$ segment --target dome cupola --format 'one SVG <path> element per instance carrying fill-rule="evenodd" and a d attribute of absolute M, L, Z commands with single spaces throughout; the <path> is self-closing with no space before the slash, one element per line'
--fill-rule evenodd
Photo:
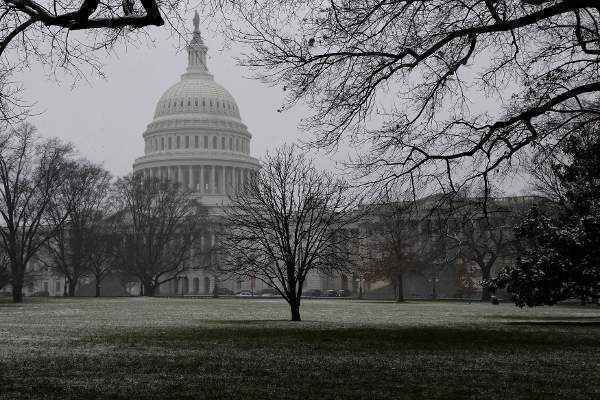
<path fill-rule="evenodd" d="M 188 63 L 185 73 L 181 75 L 180 81 L 172 86 L 162 95 L 157 104 L 154 116 L 156 118 L 178 114 L 197 113 L 221 115 L 240 119 L 238 107 L 232 95 L 222 86 L 215 81 L 207 66 L 207 47 L 204 43 L 199 28 L 199 17 L 196 11 L 193 21 L 195 25 L 191 40 L 186 47 L 188 55 L 187 59 Z"/>

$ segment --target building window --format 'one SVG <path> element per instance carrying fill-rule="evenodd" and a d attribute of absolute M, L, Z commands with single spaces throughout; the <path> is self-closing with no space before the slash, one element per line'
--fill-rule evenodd
<path fill-rule="evenodd" d="M 185 140 L 185 147 L 188 148 L 189 148 L 190 143 L 190 139 L 189 136 L 186 135 Z"/>
<path fill-rule="evenodd" d="M 165 146 L 164 137 L 161 137 L 161 150 L 164 150 Z"/>
<path fill-rule="evenodd" d="M 180 136 L 177 136 L 176 139 L 176 148 L 179 149 L 180 147 Z"/>
<path fill-rule="evenodd" d="M 217 149 L 217 145 L 218 145 L 217 141 L 217 137 L 215 137 L 217 136 L 213 137 L 213 145 L 212 143 L 213 149 Z"/>
<path fill-rule="evenodd" d="M 198 98 L 195 98 L 195 105 L 197 108 L 198 104 Z"/>
<path fill-rule="evenodd" d="M 198 148 L 199 146 L 199 138 L 196 134 L 195 139 L 195 148 Z"/>
<path fill-rule="evenodd" d="M 168 149 L 172 149 L 172 138 L 170 137 L 168 137 Z"/>
<path fill-rule="evenodd" d="M 229 139 L 229 150 L 232 151 L 233 151 L 233 139 L 231 136 Z"/>
<path fill-rule="evenodd" d="M 240 150 L 239 147 L 240 147 L 239 138 L 236 138 L 236 151 L 240 152 L 238 151 Z"/>
<path fill-rule="evenodd" d="M 226 150 L 226 139 L 224 136 L 222 139 L 222 149 L 225 150 Z"/>
<path fill-rule="evenodd" d="M 208 137 L 206 136 L 204 136 L 204 149 L 208 149 Z"/>

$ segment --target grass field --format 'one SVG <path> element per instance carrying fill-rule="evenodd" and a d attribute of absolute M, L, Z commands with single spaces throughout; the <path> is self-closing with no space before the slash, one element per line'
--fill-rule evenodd
<path fill-rule="evenodd" d="M 558 307 L 520 310 L 511 305 L 468 304 L 445 302 L 417 302 L 397 303 L 337 300 L 308 300 L 302 306 L 304 323 L 287 323 L 288 309 L 280 300 L 121 298 L 117 299 L 64 299 L 34 300 L 21 305 L 0 302 L 0 399 L 92 399 L 504 399 L 600 399 L 600 308 Z"/>

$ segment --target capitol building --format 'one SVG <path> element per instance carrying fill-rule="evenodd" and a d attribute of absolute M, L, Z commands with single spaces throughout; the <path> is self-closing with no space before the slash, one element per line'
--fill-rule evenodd
<path fill-rule="evenodd" d="M 251 135 L 240 117 L 240 111 L 234 98 L 224 87 L 217 83 L 207 67 L 207 48 L 202 39 L 199 29 L 199 18 L 197 13 L 194 18 L 194 28 L 192 40 L 187 47 L 187 68 L 178 82 L 169 88 L 158 100 L 153 119 L 148 125 L 143 134 L 144 142 L 144 155 L 135 160 L 133 170 L 136 174 L 173 180 L 196 192 L 201 203 L 208 207 L 220 206 L 226 201 L 228 192 L 243 184 L 249 177 L 251 173 L 259 168 L 259 161 L 251 156 Z"/>
<path fill-rule="evenodd" d="M 216 82 L 207 65 L 207 49 L 199 29 L 199 17 L 196 12 L 193 20 L 194 28 L 191 40 L 187 47 L 187 68 L 178 81 L 163 93 L 157 103 L 152 121 L 148 124 L 143 134 L 145 154 L 134 161 L 133 172 L 145 176 L 172 180 L 193 191 L 199 202 L 207 208 L 214 219 L 218 219 L 220 207 L 227 206 L 228 194 L 243 184 L 260 166 L 259 161 L 251 155 L 251 144 L 252 136 L 241 119 L 239 108 L 233 96 L 223 86 Z M 263 289 L 259 282 L 248 282 L 221 280 L 218 274 L 218 261 L 209 257 L 200 258 L 197 262 L 199 266 L 188 269 L 160 287 L 159 294 L 166 295 L 212 294 L 216 287 L 225 292 L 235 292 L 245 289 Z M 201 241 L 214 246 L 215 235 L 211 233 Z"/>
<path fill-rule="evenodd" d="M 156 105 L 153 118 L 143 132 L 144 154 L 133 161 L 133 174 L 175 181 L 193 192 L 196 199 L 209 210 L 208 232 L 201 238 L 201 246 L 208 249 L 182 271 L 159 287 L 156 294 L 166 296 L 205 296 L 217 293 L 230 294 L 249 289 L 259 293 L 269 288 L 257 278 L 245 281 L 223 277 L 217 257 L 209 255 L 216 241 L 216 230 L 228 228 L 220 225 L 223 207 L 228 207 L 228 195 L 246 183 L 260 168 L 260 161 L 252 155 L 252 136 L 241 118 L 241 113 L 235 99 L 223 86 L 216 82 L 207 65 L 207 49 L 199 29 L 199 18 L 197 14 L 193 18 L 194 28 L 187 50 L 187 67 L 179 80 L 162 94 Z M 342 290 L 350 294 L 363 293 L 378 297 L 390 296 L 390 278 L 378 277 L 370 281 L 354 271 L 329 275 L 312 270 L 305 282 L 304 292 L 324 292 Z M 405 274 L 402 285 L 407 298 L 422 298 L 435 296 L 456 297 L 464 264 L 456 260 L 432 277 L 418 271 L 410 271 Z M 376 259 L 369 251 L 375 252 L 386 239 L 383 230 L 386 216 L 385 205 L 374 204 L 366 214 L 350 228 L 360 233 L 361 241 L 360 246 L 366 251 L 363 263 Z M 51 296 L 60 296 L 64 294 L 65 279 L 41 263 L 32 266 L 32 281 L 25 289 L 26 296 L 41 293 Z M 515 197 L 494 199 L 495 203 L 509 211 L 506 216 L 518 215 L 520 209 L 531 203 L 531 199 Z M 140 295 L 140 282 L 119 282 L 119 292 L 106 290 L 105 295 Z M 415 227 L 415 240 L 429 231 L 431 224 L 430 217 L 406 221 Z M 434 195 L 418 200 L 419 208 L 426 210 L 435 206 Z M 91 278 L 83 277 L 78 295 L 93 295 L 85 288 L 90 286 Z"/>
<path fill-rule="evenodd" d="M 207 65 L 207 49 L 199 29 L 199 17 L 196 12 L 193 20 L 194 26 L 191 40 L 187 47 L 187 67 L 177 83 L 171 86 L 158 100 L 152 121 L 148 124 L 143 134 L 144 144 L 144 155 L 134 160 L 133 173 L 172 180 L 193 191 L 201 204 L 207 207 L 214 220 L 218 222 L 221 207 L 227 206 L 229 194 L 245 183 L 260 167 L 259 161 L 251 155 L 252 136 L 243 122 L 235 99 L 223 86 L 216 82 Z M 205 257 L 197 261 L 198 266 L 186 270 L 159 288 L 159 295 L 212 295 L 216 287 L 224 293 L 238 292 L 242 290 L 260 291 L 268 287 L 258 280 L 244 281 L 224 279 L 218 275 L 218 260 L 210 257 Z M 327 281 L 330 277 L 323 277 L 313 273 L 306 283 L 307 287 L 321 287 L 323 280 Z M 202 241 L 214 245 L 216 236 L 212 233 Z"/>

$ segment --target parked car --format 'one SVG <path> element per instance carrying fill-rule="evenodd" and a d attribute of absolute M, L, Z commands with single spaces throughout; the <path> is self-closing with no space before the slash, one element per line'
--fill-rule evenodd
<path fill-rule="evenodd" d="M 334 290 L 328 290 L 325 292 L 325 296 L 328 297 L 338 297 L 338 291 Z"/>
<path fill-rule="evenodd" d="M 247 291 L 242 291 L 236 294 L 237 297 L 253 297 L 257 294 L 256 293 L 251 291 L 245 290 Z"/>
<path fill-rule="evenodd" d="M 352 294 L 351 293 L 349 290 L 341 289 L 337 291 L 337 296 L 340 297 L 348 297 Z"/>

